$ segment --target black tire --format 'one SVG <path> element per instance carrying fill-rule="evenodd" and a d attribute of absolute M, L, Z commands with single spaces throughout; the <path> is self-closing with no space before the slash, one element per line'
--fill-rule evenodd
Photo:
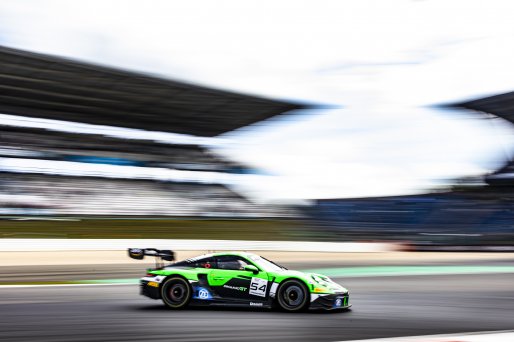
<path fill-rule="evenodd" d="M 306 285 L 301 281 L 292 279 L 286 281 L 282 283 L 278 290 L 277 295 L 277 302 L 280 308 L 285 311 L 292 312 L 296 312 L 306 310 L 310 302 L 310 294 Z"/>
<path fill-rule="evenodd" d="M 177 276 L 169 278 L 165 281 L 161 287 L 161 297 L 163 301 L 166 306 L 172 309 L 182 309 L 188 306 L 192 296 L 192 290 L 190 285 L 187 280 L 181 277 Z"/>

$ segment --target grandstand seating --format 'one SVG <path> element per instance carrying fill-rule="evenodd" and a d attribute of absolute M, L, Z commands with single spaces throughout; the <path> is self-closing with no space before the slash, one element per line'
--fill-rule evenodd
<path fill-rule="evenodd" d="M 489 235 L 509 235 L 511 239 L 514 231 L 514 198 L 511 191 L 507 192 L 502 189 L 492 190 L 488 188 L 487 192 L 467 193 L 452 192 L 447 193 L 377 198 L 355 199 L 320 200 L 311 211 L 311 217 L 322 224 L 348 236 L 389 240 L 404 239 L 408 236 L 412 240 L 427 240 L 422 236 L 450 236 L 475 237 L 475 239 L 466 238 L 466 240 L 477 240 Z"/>
<path fill-rule="evenodd" d="M 156 182 L 154 181 L 55 176 L 31 174 L 17 174 L 3 173 L 0 183 L 0 208 L 4 208 L 4 214 L 20 212 L 23 207 L 25 213 L 30 213 L 54 215 L 150 216 L 204 216 L 227 217 L 282 217 L 291 215 L 291 211 L 278 207 L 268 207 L 255 204 L 238 195 L 222 185 Z"/>

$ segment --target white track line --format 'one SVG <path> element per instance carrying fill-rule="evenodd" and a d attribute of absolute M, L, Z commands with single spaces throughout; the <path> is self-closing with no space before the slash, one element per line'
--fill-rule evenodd
<path fill-rule="evenodd" d="M 404 337 L 384 338 L 360 340 L 344 341 L 345 342 L 514 342 L 514 330 L 503 330 L 501 331 L 497 331 L 477 332 L 454 334 L 434 335 L 414 336 Z"/>
<path fill-rule="evenodd" d="M 87 286 L 103 286 L 124 285 L 122 286 L 129 285 L 138 286 L 137 284 L 131 283 L 85 283 L 83 284 L 42 284 L 10 285 L 0 285 L 0 289 L 13 288 L 29 288 L 50 287 L 66 287 Z"/>

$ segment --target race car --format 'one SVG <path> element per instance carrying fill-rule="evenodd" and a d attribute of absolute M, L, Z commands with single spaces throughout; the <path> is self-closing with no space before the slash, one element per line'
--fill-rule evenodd
<path fill-rule="evenodd" d="M 324 275 L 290 270 L 256 254 L 244 252 L 228 252 L 207 254 L 181 261 L 165 264 L 164 261 L 174 261 L 174 252 L 169 250 L 130 248 L 127 252 L 131 258 L 142 260 L 145 256 L 153 256 L 159 258 L 155 268 L 149 269 L 140 282 L 140 294 L 153 299 L 161 299 L 168 308 L 175 309 L 182 309 L 188 306 L 237 306 L 244 307 L 277 308 L 291 312 L 295 312 L 311 309 L 342 310 L 350 308 L 349 291 Z"/>

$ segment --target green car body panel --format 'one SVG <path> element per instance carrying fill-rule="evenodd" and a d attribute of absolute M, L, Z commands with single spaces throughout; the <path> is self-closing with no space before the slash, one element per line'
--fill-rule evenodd
<path fill-rule="evenodd" d="M 302 293 L 306 290 L 306 303 L 303 307 L 313 309 L 346 309 L 350 307 L 348 290 L 322 274 L 307 273 L 286 269 L 266 259 L 255 254 L 243 252 L 225 252 L 208 254 L 148 270 L 146 276 L 141 279 L 141 294 L 154 299 L 163 299 L 163 286 L 168 280 L 180 277 L 188 282 L 192 293 L 188 305 L 199 306 L 241 306 L 270 308 L 276 306 L 279 294 L 283 292 L 280 287 L 285 283 L 296 285 L 296 290 L 303 288 Z"/>

